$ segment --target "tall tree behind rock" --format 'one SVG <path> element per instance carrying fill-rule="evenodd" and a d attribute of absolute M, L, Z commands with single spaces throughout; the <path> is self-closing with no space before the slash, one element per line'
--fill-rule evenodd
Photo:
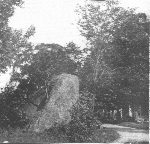
<path fill-rule="evenodd" d="M 116 97 L 116 101 L 119 101 L 117 105 L 119 106 L 124 99 L 127 106 L 131 101 L 131 99 L 136 99 L 138 104 L 140 102 L 139 97 L 142 97 L 142 93 L 144 93 L 147 88 L 148 66 L 148 54 L 149 36 L 144 30 L 139 21 L 138 15 L 136 14 L 134 9 L 124 9 L 118 5 L 117 1 L 111 1 L 107 0 L 105 4 L 105 7 L 101 7 L 98 3 L 95 5 L 91 3 L 84 6 L 80 6 L 77 12 L 79 16 L 79 20 L 78 22 L 81 33 L 87 40 L 88 44 L 85 50 L 89 55 L 84 63 L 83 72 L 84 83 L 91 87 L 90 84 L 95 87 L 97 86 L 106 86 L 107 82 L 111 82 L 111 88 L 114 92 L 112 93 L 117 93 L 122 95 L 122 97 Z M 95 84 L 95 86 L 92 84 L 92 80 Z M 104 77 L 107 76 L 108 80 Z M 139 91 L 135 91 L 137 88 Z M 120 108 L 124 106 L 122 105 Z"/>
<path fill-rule="evenodd" d="M 113 52 L 113 48 L 111 45 L 112 38 L 111 27 L 111 20 L 114 19 L 115 15 L 115 10 L 117 14 L 117 10 L 116 5 L 118 4 L 112 1 L 111 2 L 107 1 L 105 6 L 105 10 L 101 9 L 101 7 L 97 2 L 97 6 L 91 3 L 84 6 L 80 6 L 77 10 L 77 14 L 79 15 L 79 19 L 78 23 L 81 34 L 82 35 L 87 39 L 87 46 L 84 50 L 87 54 L 86 61 L 85 59 L 84 65 L 81 71 L 83 85 L 86 87 L 96 96 L 96 91 L 102 87 L 104 87 L 111 84 L 114 74 L 115 70 L 114 69 L 110 64 L 110 56 L 111 56 Z"/>
<path fill-rule="evenodd" d="M 75 74 L 77 68 L 76 65 L 75 61 L 71 60 L 70 58 L 63 47 L 57 44 L 40 44 L 35 47 L 35 50 L 32 56 L 32 57 L 29 58 L 29 62 L 25 64 L 20 67 L 20 72 L 18 73 L 18 77 L 13 79 L 13 82 L 17 82 L 18 84 L 17 89 L 15 90 L 19 90 L 22 95 L 22 97 L 20 94 L 20 99 L 21 97 L 28 103 L 22 106 L 25 111 L 27 110 L 28 115 L 32 116 L 36 110 L 41 100 L 43 100 L 51 92 L 52 88 L 51 79 L 56 75 L 58 75 L 62 73 Z"/>

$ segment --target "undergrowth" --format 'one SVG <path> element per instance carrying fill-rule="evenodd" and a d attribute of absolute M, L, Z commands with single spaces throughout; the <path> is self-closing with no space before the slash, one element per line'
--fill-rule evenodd
<path fill-rule="evenodd" d="M 54 129 L 45 130 L 44 132 L 39 134 L 31 132 L 32 131 L 24 131 L 23 129 L 19 129 L 19 128 L 15 130 L 11 129 L 8 131 L 9 130 L 4 130 L 0 129 L 0 143 L 2 143 L 4 141 L 9 141 L 9 143 L 41 143 L 45 142 L 56 143 L 66 143 L 70 142 L 67 136 L 62 131 Z M 94 131 L 93 131 L 92 135 L 87 139 L 83 142 L 88 143 L 108 143 L 113 141 L 117 139 L 119 135 L 113 130 L 107 129 L 98 129 Z"/>
<path fill-rule="evenodd" d="M 28 130 L 24 128 L 16 128 L 0 129 L 0 142 L 7 141 L 11 143 L 34 143 L 41 142 L 60 143 L 65 143 L 70 142 L 70 143 L 91 142 L 100 142 L 98 143 L 105 142 L 110 142 L 116 139 L 117 135 L 115 131 L 111 130 L 102 129 L 101 126 L 102 123 L 98 120 L 98 118 L 93 115 L 93 98 L 94 98 L 92 94 L 87 92 L 83 92 L 80 96 L 79 100 L 78 101 L 71 111 L 71 121 L 67 124 L 64 125 L 62 124 L 44 131 L 44 132 L 40 133 L 36 133 Z"/>

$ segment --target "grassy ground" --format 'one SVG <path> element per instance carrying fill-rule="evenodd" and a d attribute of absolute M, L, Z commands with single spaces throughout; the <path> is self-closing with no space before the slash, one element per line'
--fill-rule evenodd
<path fill-rule="evenodd" d="M 128 122 L 124 122 L 118 125 L 123 126 L 130 127 L 138 129 L 148 130 L 149 128 L 149 123 L 148 122 L 140 123 Z"/>
<path fill-rule="evenodd" d="M 143 141 L 139 142 L 137 141 L 129 140 L 129 142 L 125 142 L 125 144 L 132 144 L 130 143 L 135 144 L 149 144 L 149 142 Z"/>
<path fill-rule="evenodd" d="M 88 142 L 93 143 L 108 143 L 112 142 L 117 139 L 119 138 L 119 134 L 114 130 L 105 128 L 105 129 L 100 130 L 96 130 L 94 133 L 92 138 L 90 142 L 89 140 Z"/>
<path fill-rule="evenodd" d="M 65 143 L 69 142 L 67 138 L 64 134 L 59 132 L 60 131 L 49 130 L 42 132 L 44 133 L 39 134 L 31 132 L 26 131 L 21 129 L 15 129 L 17 130 L 10 129 L 9 131 L 0 129 L 0 142 L 7 141 L 8 141 L 11 143 L 35 143 L 40 142 L 38 143 L 42 142 L 59 143 Z M 93 134 L 87 142 L 94 143 L 110 143 L 119 138 L 119 135 L 115 130 L 107 128 L 103 128 L 105 129 L 99 129 L 93 132 Z M 139 123 L 141 124 L 130 122 L 124 122 L 118 125 L 125 126 L 140 129 L 148 130 L 149 126 L 149 123 Z M 141 144 L 146 144 L 146 142 L 141 142 Z M 135 143 L 137 142 L 132 142 Z"/>
<path fill-rule="evenodd" d="M 11 143 L 27 143 L 48 142 L 54 143 L 67 142 L 67 140 L 66 140 L 64 135 L 55 133 L 54 131 L 46 131 L 40 134 L 34 133 L 30 131 L 31 132 L 24 131 L 20 129 L 14 130 L 10 129 L 12 130 L 6 131 L 8 130 L 0 130 L 0 142 L 7 141 L 9 141 Z"/>
<path fill-rule="evenodd" d="M 52 130 L 50 131 L 45 131 L 44 133 L 38 134 L 31 132 L 24 131 L 20 129 L 17 129 L 15 130 L 12 129 L 8 131 L 4 130 L 0 130 L 0 143 L 4 141 L 9 141 L 11 143 L 33 143 L 42 142 L 59 143 L 65 143 L 69 142 L 65 135 L 61 133 L 56 132 Z M 114 130 L 106 129 L 100 129 L 102 130 L 98 130 L 94 131 L 94 132 L 89 141 L 86 142 L 94 143 L 98 143 L 111 142 L 118 138 L 119 136 Z"/>

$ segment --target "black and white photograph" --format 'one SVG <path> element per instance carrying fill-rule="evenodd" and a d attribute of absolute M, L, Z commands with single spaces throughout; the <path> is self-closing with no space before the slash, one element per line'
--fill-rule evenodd
<path fill-rule="evenodd" d="M 149 77 L 150 11 L 150 0 L 0 0 L 0 143 L 49 143 L 110 143 L 149 144 Z"/>

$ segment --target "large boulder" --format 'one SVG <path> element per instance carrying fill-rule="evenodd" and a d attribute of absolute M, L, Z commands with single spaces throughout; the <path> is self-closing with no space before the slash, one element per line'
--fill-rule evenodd
<path fill-rule="evenodd" d="M 37 115 L 33 124 L 33 130 L 36 132 L 42 132 L 46 129 L 48 129 L 54 126 L 61 124 L 65 124 L 69 122 L 71 120 L 70 111 L 78 99 L 79 97 L 79 81 L 78 77 L 74 75 L 68 74 L 63 73 L 63 74 L 56 76 L 52 79 L 51 83 L 53 83 L 53 87 L 52 89 L 49 97 L 50 97 L 43 109 L 37 113 Z"/>

